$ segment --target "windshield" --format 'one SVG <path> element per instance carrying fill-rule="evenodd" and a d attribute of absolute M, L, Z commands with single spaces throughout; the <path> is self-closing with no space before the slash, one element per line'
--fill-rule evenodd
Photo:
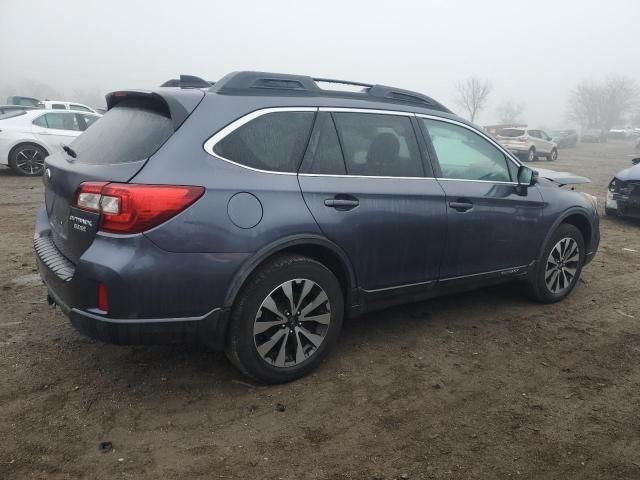
<path fill-rule="evenodd" d="M 78 163 L 101 164 L 112 164 L 133 162 L 147 158 L 157 151 L 173 133 L 173 125 L 170 118 L 158 112 L 139 105 L 132 101 L 119 103 L 70 144 L 71 148 L 76 152 Z"/>

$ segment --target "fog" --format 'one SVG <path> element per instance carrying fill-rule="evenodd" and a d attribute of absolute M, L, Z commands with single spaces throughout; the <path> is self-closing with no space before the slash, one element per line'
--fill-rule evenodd
<path fill-rule="evenodd" d="M 434 97 L 458 113 L 463 113 L 456 103 L 456 83 L 472 75 L 491 81 L 493 89 L 476 122 L 482 124 L 498 122 L 498 107 L 508 99 L 524 104 L 523 120 L 531 125 L 550 127 L 567 125 L 567 99 L 574 86 L 585 79 L 600 80 L 617 73 L 639 81 L 637 29 L 640 19 L 640 4 L 637 0 L 529 1 L 397 1 L 247 2 L 164 1 L 0 0 L 0 100 L 3 104 L 8 95 L 64 96 L 63 100 L 76 100 L 102 107 L 104 93 L 119 88 L 150 88 L 184 72 L 214 81 L 232 70 L 250 69 L 301 74 L 387 84 L 419 91 Z"/>

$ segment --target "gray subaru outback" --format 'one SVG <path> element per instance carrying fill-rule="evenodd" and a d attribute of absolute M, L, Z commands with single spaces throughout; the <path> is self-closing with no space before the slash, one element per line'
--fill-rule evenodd
<path fill-rule="evenodd" d="M 45 162 L 45 207 L 38 212 L 34 239 L 40 273 L 49 291 L 48 301 L 61 307 L 78 331 L 102 341 L 123 344 L 198 342 L 223 350 L 241 371 L 262 382 L 283 382 L 298 378 L 317 366 L 338 338 L 344 318 L 389 306 L 506 281 L 523 282 L 532 298 L 547 303 L 563 300 L 576 285 L 582 269 L 594 256 L 600 239 L 595 197 L 561 187 L 587 180 L 550 171 L 534 172 L 478 128 L 450 112 L 445 106 L 422 94 L 392 87 L 261 72 L 234 72 L 214 84 L 187 75 L 153 91 L 116 91 L 107 96 L 108 112 L 63 150 L 66 156 L 50 156 Z M 359 91 L 338 91 L 342 83 Z"/>

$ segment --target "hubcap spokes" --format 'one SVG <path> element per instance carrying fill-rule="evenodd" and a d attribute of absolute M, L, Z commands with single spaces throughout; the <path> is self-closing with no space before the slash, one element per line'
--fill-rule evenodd
<path fill-rule="evenodd" d="M 278 367 L 291 367 L 301 363 L 313 355 L 325 339 L 331 320 L 331 313 L 329 300 L 324 290 L 316 283 L 307 279 L 293 279 L 278 286 L 266 297 L 259 308 L 255 318 L 253 331 L 255 347 L 264 361 Z"/>
<path fill-rule="evenodd" d="M 545 270 L 545 282 L 547 287 L 550 292 L 555 294 L 562 293 L 570 288 L 576 276 L 579 264 L 580 254 L 578 244 L 573 238 L 568 237 L 560 240 L 556 244 L 552 249 L 547 260 Z"/>
<path fill-rule="evenodd" d="M 42 171 L 44 164 L 44 158 L 38 150 L 32 149 L 21 149 L 16 156 L 16 166 L 25 173 L 33 175 Z"/>

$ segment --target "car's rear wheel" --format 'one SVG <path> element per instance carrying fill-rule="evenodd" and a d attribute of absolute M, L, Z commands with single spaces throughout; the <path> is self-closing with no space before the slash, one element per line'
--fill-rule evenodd
<path fill-rule="evenodd" d="M 527 155 L 527 160 L 528 162 L 532 162 L 536 160 L 536 152 L 534 147 L 532 147 L 528 150 Z"/>
<path fill-rule="evenodd" d="M 570 224 L 561 224 L 548 241 L 537 263 L 534 275 L 529 286 L 529 293 L 532 298 L 543 303 L 553 303 L 562 300 L 569 295 L 579 280 L 585 257 L 585 244 L 582 234 L 578 228 Z"/>
<path fill-rule="evenodd" d="M 43 174 L 44 164 L 45 159 L 48 154 L 42 147 L 34 144 L 25 143 L 17 146 L 12 149 L 9 156 L 9 165 L 15 173 L 25 176 L 38 176 Z"/>
<path fill-rule="evenodd" d="M 338 337 L 343 322 L 344 308 L 343 294 L 339 283 L 335 276 L 327 267 L 313 259 L 299 255 L 281 255 L 267 262 L 253 274 L 238 296 L 232 310 L 230 329 L 226 352 L 231 362 L 244 373 L 258 381 L 266 383 L 280 383 L 294 380 L 307 374 L 318 366 Z"/>
<path fill-rule="evenodd" d="M 557 159 L 558 153 L 557 149 L 553 148 L 549 156 L 547 158 L 548 161 L 556 161 Z"/>

